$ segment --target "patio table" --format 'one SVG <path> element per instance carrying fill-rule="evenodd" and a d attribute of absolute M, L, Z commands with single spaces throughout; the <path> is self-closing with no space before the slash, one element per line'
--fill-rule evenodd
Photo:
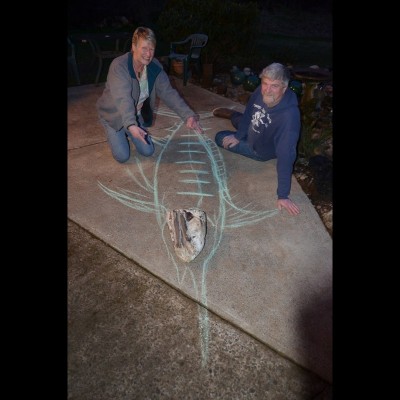
<path fill-rule="evenodd" d="M 96 84 L 98 84 L 103 65 L 103 59 L 112 59 L 124 54 L 125 52 L 129 50 L 132 37 L 132 32 L 113 32 L 109 33 L 78 33 L 69 35 L 75 42 L 87 43 L 90 45 L 94 59 L 98 58 L 99 63 L 95 81 Z"/>
<path fill-rule="evenodd" d="M 301 101 L 302 103 L 306 102 L 314 97 L 314 91 L 317 87 L 319 83 L 333 79 L 332 78 L 331 73 L 324 71 L 320 69 L 306 68 L 300 68 L 292 70 L 294 78 L 299 80 L 303 82 L 305 86 Z"/>

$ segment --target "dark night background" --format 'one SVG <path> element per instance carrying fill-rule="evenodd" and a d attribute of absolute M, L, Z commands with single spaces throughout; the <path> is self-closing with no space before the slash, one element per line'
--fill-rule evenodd
<path fill-rule="evenodd" d="M 149 0 L 145 1 L 133 0 L 116 0 L 112 1 L 106 0 L 69 0 L 68 5 L 68 29 L 80 29 L 93 27 L 102 22 L 113 17 L 125 17 L 132 25 L 146 25 L 156 29 L 156 21 L 159 14 L 170 0 Z M 255 1 L 261 9 L 267 9 L 272 13 L 277 6 L 290 8 L 301 11 L 315 12 L 324 11 L 330 11 L 332 7 L 332 0 L 259 0 Z M 237 0 L 238 3 L 248 3 L 252 0 Z M 208 0 L 203 0 L 205 8 Z"/>
<path fill-rule="evenodd" d="M 347 93 L 347 88 L 353 88 L 358 79 L 358 87 L 363 86 L 363 82 L 360 77 L 354 75 L 354 66 L 358 66 L 361 60 L 354 48 L 356 39 L 362 41 L 361 33 L 368 32 L 371 27 L 364 26 L 358 14 L 360 10 L 350 12 L 343 2 L 336 2 L 334 12 L 332 8 L 332 0 L 258 0 L 256 4 L 272 13 L 275 6 L 279 5 L 298 10 L 318 13 L 322 11 L 332 12 L 338 22 L 339 14 L 345 17 L 345 23 L 340 23 L 340 36 L 337 22 L 334 31 L 334 52 L 341 54 L 336 57 L 334 63 L 335 79 L 334 116 L 335 138 L 334 145 L 336 158 L 334 173 L 334 249 L 334 340 L 336 345 L 334 351 L 335 391 L 338 395 L 343 381 L 343 393 L 349 394 L 352 390 L 343 378 L 354 378 L 354 364 L 360 372 L 363 368 L 361 362 L 348 362 L 347 355 L 351 355 L 351 360 L 364 360 L 364 357 L 354 344 L 366 333 L 358 330 L 356 326 L 362 326 L 362 315 L 372 309 L 371 296 L 360 292 L 363 286 L 360 282 L 359 268 L 341 268 L 342 265 L 363 265 L 362 258 L 370 254 L 360 250 L 354 243 L 354 235 L 357 235 L 364 248 L 374 248 L 374 244 L 369 245 L 373 238 L 370 227 L 363 229 L 366 223 L 371 224 L 370 217 L 371 213 L 366 214 L 351 207 L 353 201 L 350 197 L 365 193 L 365 188 L 370 187 L 365 180 L 354 168 L 359 169 L 364 161 L 360 158 L 369 152 L 359 149 L 362 144 L 357 133 L 365 130 L 358 125 L 362 119 L 362 114 L 349 120 L 347 116 L 351 109 L 352 116 L 360 100 L 354 101 L 353 91 Z M 117 16 L 124 16 L 134 26 L 146 25 L 156 30 L 157 18 L 160 12 L 170 0 L 69 0 L 67 7 L 67 30 L 92 29 L 105 20 Z M 374 374 L 366 385 L 353 385 L 358 395 L 375 380 L 376 368 L 372 367 L 370 373 Z M 356 297 L 367 303 L 363 305 L 353 303 Z M 355 21 L 359 34 L 355 39 L 353 29 Z M 345 65 L 352 67 L 350 76 L 345 73 Z M 366 356 L 371 357 L 371 351 L 365 351 Z M 371 285 L 364 285 L 370 291 Z M 237 1 L 246 4 L 247 0 Z M 344 318 L 347 324 L 341 325 Z M 365 365 L 372 365 L 368 360 Z M 367 194 L 373 195 L 370 189 Z M 368 231 L 369 239 L 365 236 Z M 208 0 L 204 0 L 205 7 Z"/>

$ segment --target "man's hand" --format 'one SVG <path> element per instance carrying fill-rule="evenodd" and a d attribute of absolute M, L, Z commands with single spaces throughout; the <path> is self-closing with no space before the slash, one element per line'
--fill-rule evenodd
<path fill-rule="evenodd" d="M 290 215 L 298 215 L 300 212 L 300 210 L 296 204 L 289 199 L 278 199 L 277 204 L 278 204 L 278 208 L 279 210 L 286 209 L 287 211 Z"/>
<path fill-rule="evenodd" d="M 186 124 L 187 128 L 195 130 L 198 133 L 203 134 L 204 132 L 197 118 L 193 116 L 192 116 L 187 119 Z"/>
<path fill-rule="evenodd" d="M 228 135 L 223 138 L 222 143 L 223 147 L 226 149 L 232 146 L 234 146 L 238 144 L 239 142 L 239 140 L 235 138 L 234 134 L 230 135 Z"/>
<path fill-rule="evenodd" d="M 147 145 L 148 144 L 146 140 L 145 139 L 146 134 L 147 136 L 147 132 L 141 128 L 135 125 L 132 125 L 128 128 L 133 137 L 140 140 L 145 144 Z"/>

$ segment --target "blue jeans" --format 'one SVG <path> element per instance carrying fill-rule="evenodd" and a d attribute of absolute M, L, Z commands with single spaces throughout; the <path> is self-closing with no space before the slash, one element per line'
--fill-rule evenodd
<path fill-rule="evenodd" d="M 100 118 L 100 121 L 104 128 L 106 133 L 108 143 L 111 149 L 112 154 L 115 160 L 121 163 L 127 162 L 130 157 L 130 146 L 128 138 L 132 141 L 138 153 L 144 156 L 151 156 L 155 151 L 154 145 L 149 134 L 147 137 L 150 143 L 151 144 L 144 143 L 138 139 L 134 138 L 130 132 L 124 128 L 119 129 L 121 130 L 116 131 L 111 127 L 108 124 L 104 119 Z M 143 119 L 140 114 L 139 119 L 139 125 L 143 130 Z"/>
<path fill-rule="evenodd" d="M 232 152 L 259 161 L 266 161 L 259 156 L 249 145 L 245 139 L 241 139 L 237 145 L 225 149 Z M 234 131 L 229 131 L 221 131 L 216 134 L 215 139 L 216 144 L 220 147 L 223 147 L 222 142 L 224 137 L 237 133 Z M 243 114 L 239 112 L 234 112 L 231 117 L 231 122 L 234 128 L 238 129 L 239 123 L 241 118 Z"/>

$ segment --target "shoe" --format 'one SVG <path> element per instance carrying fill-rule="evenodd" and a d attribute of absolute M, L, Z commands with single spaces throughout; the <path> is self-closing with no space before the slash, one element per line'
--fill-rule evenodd
<path fill-rule="evenodd" d="M 233 114 L 235 111 L 235 110 L 227 108 L 223 108 L 221 107 L 213 110 L 213 115 L 216 117 L 230 119 Z"/>

